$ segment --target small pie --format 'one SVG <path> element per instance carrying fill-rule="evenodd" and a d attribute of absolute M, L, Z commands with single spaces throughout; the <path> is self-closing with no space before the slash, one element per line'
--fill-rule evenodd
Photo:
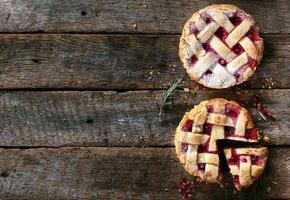
<path fill-rule="evenodd" d="M 257 66 L 261 62 L 264 47 L 263 40 L 259 35 L 259 28 L 252 16 L 235 6 L 228 4 L 214 4 L 196 12 L 192 16 L 186 23 L 183 29 L 182 35 L 180 39 L 179 50 L 179 55 L 184 67 L 191 78 L 204 86 L 212 88 L 227 88 L 241 83 L 249 79 L 255 71 Z"/>
<path fill-rule="evenodd" d="M 249 114 L 246 109 L 242 107 L 237 103 L 233 101 L 229 101 L 219 98 L 204 101 L 185 114 L 176 130 L 175 139 L 175 145 L 177 156 L 187 172 L 194 176 L 200 177 L 200 179 L 209 183 L 216 183 L 222 180 L 223 175 L 220 165 L 220 161 L 217 144 L 217 140 L 227 140 L 238 142 L 257 143 L 260 138 L 259 132 L 254 126 Z M 253 156 L 255 151 L 250 151 L 249 147 L 249 156 L 252 152 Z M 253 177 L 258 177 L 258 174 L 253 174 Z M 239 177 L 243 177 L 243 175 L 239 173 Z M 241 187 L 245 187 L 248 185 L 241 185 Z M 263 168 L 265 165 L 258 165 Z M 237 155 L 239 155 L 239 151 L 237 151 Z"/>
<path fill-rule="evenodd" d="M 234 184 L 237 189 L 240 190 L 241 188 L 245 188 L 252 184 L 258 177 L 262 174 L 266 164 L 268 152 L 267 148 L 263 147 L 259 148 L 225 148 L 224 151 L 225 156 L 227 160 L 228 166 L 230 170 L 231 176 L 232 174 Z"/>

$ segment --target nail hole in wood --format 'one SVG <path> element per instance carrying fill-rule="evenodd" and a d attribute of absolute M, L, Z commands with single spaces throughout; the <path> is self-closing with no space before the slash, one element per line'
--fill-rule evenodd
<path fill-rule="evenodd" d="M 81 14 L 83 16 L 85 16 L 87 14 L 86 11 L 82 11 Z"/>

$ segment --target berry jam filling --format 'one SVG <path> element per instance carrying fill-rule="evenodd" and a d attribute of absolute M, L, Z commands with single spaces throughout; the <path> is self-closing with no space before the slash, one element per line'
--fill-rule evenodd
<path fill-rule="evenodd" d="M 209 44 L 210 43 L 203 43 L 202 45 L 204 50 L 207 52 L 211 50 L 211 48 Z"/>
<path fill-rule="evenodd" d="M 245 134 L 245 138 L 248 139 L 257 140 L 258 136 L 257 131 L 257 129 L 253 128 L 249 129 L 246 129 Z"/>
<path fill-rule="evenodd" d="M 238 165 L 239 163 L 239 158 L 236 156 L 234 156 L 229 159 L 228 160 L 228 164 L 231 165 Z"/>
<path fill-rule="evenodd" d="M 249 67 L 253 69 L 255 69 L 255 68 L 257 65 L 257 61 L 253 59 L 250 57 L 248 57 L 248 62 L 247 67 Z"/>
<path fill-rule="evenodd" d="M 222 27 L 220 27 L 215 33 L 215 35 L 223 41 L 225 41 L 225 40 L 228 35 L 227 31 Z"/>
<path fill-rule="evenodd" d="M 239 176 L 237 175 L 233 175 L 233 181 L 235 185 L 240 185 Z"/>
<path fill-rule="evenodd" d="M 212 19 L 209 14 L 205 13 L 201 14 L 202 19 L 204 20 L 206 24 L 209 24 L 212 20 Z"/>
<path fill-rule="evenodd" d="M 193 65 L 194 64 L 197 62 L 198 58 L 194 55 L 192 55 L 191 59 L 190 57 L 190 61 Z"/>
<path fill-rule="evenodd" d="M 234 75 L 237 81 L 239 80 L 240 76 L 240 74 L 236 73 Z"/>
<path fill-rule="evenodd" d="M 229 19 L 234 26 L 238 26 L 242 21 L 243 20 L 239 17 L 241 16 L 238 16 L 238 13 L 234 13 L 233 15 L 229 17 Z"/>
<path fill-rule="evenodd" d="M 188 149 L 188 144 L 184 143 L 181 143 L 181 151 L 182 153 L 186 153 Z"/>
<path fill-rule="evenodd" d="M 190 33 L 195 34 L 195 35 L 198 34 L 199 31 L 193 22 L 191 25 L 190 23 Z"/>
<path fill-rule="evenodd" d="M 203 163 L 199 164 L 198 165 L 198 169 L 201 170 L 205 170 L 205 164 L 201 164 Z"/>
<path fill-rule="evenodd" d="M 236 134 L 235 133 L 235 128 L 233 127 L 225 126 L 224 128 L 224 132 L 226 137 L 229 136 Z"/>
<path fill-rule="evenodd" d="M 255 155 L 251 156 L 251 161 L 252 165 L 258 165 L 260 160 L 261 160 L 259 156 L 253 156 Z"/>
<path fill-rule="evenodd" d="M 208 69 L 205 73 L 205 75 L 211 75 L 212 73 L 212 71 Z"/>
<path fill-rule="evenodd" d="M 240 44 L 238 43 L 232 47 L 232 51 L 236 52 L 235 53 L 239 55 L 244 52 L 244 50 Z"/>
<path fill-rule="evenodd" d="M 192 127 L 193 121 L 189 119 L 183 124 L 182 129 L 182 131 L 189 132 L 193 131 L 192 130 Z"/>
<path fill-rule="evenodd" d="M 227 64 L 227 62 L 223 59 L 219 59 L 219 61 L 218 61 L 222 66 L 226 66 Z"/>
<path fill-rule="evenodd" d="M 212 128 L 212 124 L 205 123 L 203 129 L 203 133 L 209 135 L 211 135 Z"/>
<path fill-rule="evenodd" d="M 248 32 L 247 34 L 246 34 L 249 39 L 250 37 L 250 41 L 251 39 L 254 43 L 259 41 L 260 39 L 259 35 L 259 31 L 258 31 L 257 27 L 252 27 Z"/>
<path fill-rule="evenodd" d="M 242 159 L 241 157 L 241 162 L 247 162 L 247 159 L 243 157 Z"/>
<path fill-rule="evenodd" d="M 212 106 L 207 106 L 207 112 L 210 113 L 214 112 L 214 107 Z"/>
<path fill-rule="evenodd" d="M 197 149 L 198 153 L 201 153 L 208 152 L 207 148 L 208 150 L 208 145 L 199 145 L 198 147 L 198 151 Z"/>
<path fill-rule="evenodd" d="M 231 104 L 227 104 L 226 106 L 225 113 L 228 117 L 232 118 L 233 121 L 237 121 L 236 120 L 240 112 L 240 109 Z"/>

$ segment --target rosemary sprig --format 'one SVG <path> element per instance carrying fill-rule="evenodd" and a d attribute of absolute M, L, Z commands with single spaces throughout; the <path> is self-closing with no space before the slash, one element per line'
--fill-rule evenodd
<path fill-rule="evenodd" d="M 163 94 L 161 100 L 160 104 L 159 117 L 159 121 L 161 121 L 161 117 L 163 108 L 166 103 L 169 99 L 170 97 L 171 99 L 176 90 L 177 89 L 182 86 L 182 80 L 181 78 L 179 79 L 170 85 Z"/>

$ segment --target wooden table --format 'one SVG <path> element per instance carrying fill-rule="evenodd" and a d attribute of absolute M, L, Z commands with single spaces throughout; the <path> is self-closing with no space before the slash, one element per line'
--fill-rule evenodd
<path fill-rule="evenodd" d="M 247 108 L 252 114 L 257 126 L 270 137 L 269 183 L 265 186 L 264 199 L 290 199 L 290 92 L 290 37 L 290 2 L 286 0 L 266 1 L 254 1 L 232 0 L 228 2 L 236 5 L 253 15 L 261 27 L 262 35 L 265 41 L 265 53 L 262 63 L 251 80 L 240 86 L 224 90 L 210 90 L 188 80 L 177 54 L 179 38 L 183 25 L 193 12 L 217 1 L 190 1 L 184 0 L 174 1 L 160 0 L 156 1 L 114 0 L 2 0 L 0 6 L 0 52 L 0 119 L 0 199 L 163 199 L 180 200 L 177 183 L 181 177 L 188 177 L 176 158 L 173 142 L 174 131 L 184 112 L 203 100 L 218 97 L 236 100 Z M 164 90 L 173 80 L 183 77 L 190 92 L 178 91 L 172 103 L 164 111 L 162 122 L 158 121 L 159 101 Z M 233 199 L 242 198 L 244 194 L 234 194 L 232 186 L 226 191 L 215 185 L 202 185 L 194 191 L 194 198 L 199 199 Z M 274 114 L 276 121 L 263 121 L 251 103 L 251 99 L 256 94 L 262 97 L 262 103 Z"/>

